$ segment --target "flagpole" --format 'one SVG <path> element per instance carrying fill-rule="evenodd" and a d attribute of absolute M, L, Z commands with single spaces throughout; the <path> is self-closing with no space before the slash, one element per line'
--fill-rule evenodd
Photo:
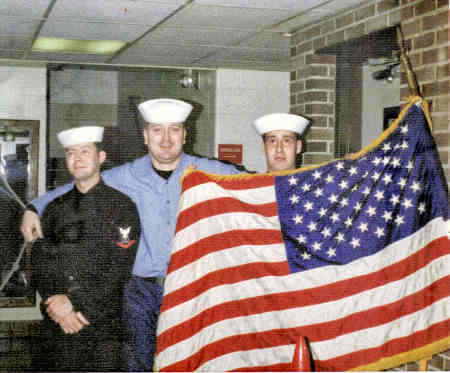
<path fill-rule="evenodd" d="M 398 25 L 396 29 L 397 33 L 397 39 L 400 50 L 400 55 L 402 63 L 407 75 L 408 85 L 412 95 L 422 97 L 420 93 L 419 85 L 418 85 L 416 76 L 413 70 L 412 71 L 412 66 L 408 57 L 406 49 L 404 46 L 404 42 L 401 27 Z"/>

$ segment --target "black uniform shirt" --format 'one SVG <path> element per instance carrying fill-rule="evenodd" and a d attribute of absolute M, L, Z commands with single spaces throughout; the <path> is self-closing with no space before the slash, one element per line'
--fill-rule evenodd
<path fill-rule="evenodd" d="M 33 280 L 43 300 L 55 294 L 67 294 L 76 311 L 81 311 L 93 327 L 104 331 L 119 328 L 122 310 L 123 287 L 131 276 L 140 234 L 140 223 L 136 206 L 126 195 L 104 184 L 102 180 L 84 195 L 75 188 L 51 202 L 43 213 L 42 224 L 44 239 L 37 242 L 32 249 Z"/>

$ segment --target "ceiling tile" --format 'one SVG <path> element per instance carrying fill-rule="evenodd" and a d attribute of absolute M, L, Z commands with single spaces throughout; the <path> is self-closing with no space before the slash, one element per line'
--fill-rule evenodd
<path fill-rule="evenodd" d="M 88 40 L 116 40 L 131 41 L 142 35 L 147 30 L 146 26 L 133 24 L 120 24 L 88 22 L 66 22 L 52 21 L 48 20 L 45 24 L 41 31 L 40 36 Z"/>
<path fill-rule="evenodd" d="M 328 2 L 329 0 L 280 0 L 275 1 L 271 0 L 197 0 L 196 2 L 200 5 L 204 5 L 225 6 L 229 7 L 250 8 L 276 9 L 293 10 L 297 12 L 303 10 Z"/>
<path fill-rule="evenodd" d="M 31 47 L 32 37 L 31 35 L 0 35 L 0 49 L 17 50 L 21 50 L 23 51 Z"/>
<path fill-rule="evenodd" d="M 12 35 L 17 34 L 34 34 L 35 30 L 39 26 L 40 22 L 39 20 L 24 19 L 19 17 L 14 17 L 0 16 L 0 34 L 8 34 Z"/>
<path fill-rule="evenodd" d="M 200 6 L 195 4 L 181 11 L 167 21 L 167 26 L 209 27 L 212 29 L 250 29 L 257 30 L 278 22 L 291 14 L 290 10 L 270 10 L 247 8 L 221 7 L 209 6 Z"/>
<path fill-rule="evenodd" d="M 58 0 L 49 18 L 52 19 L 56 18 L 75 19 L 86 21 L 118 22 L 123 23 L 139 23 L 147 25 L 153 25 L 157 23 L 174 11 L 185 2 L 181 1 L 168 1 L 164 2 L 158 1 L 115 0 Z"/>
<path fill-rule="evenodd" d="M 44 60 L 54 62 L 73 62 L 96 63 L 103 63 L 108 56 L 91 55 L 83 54 L 77 54 L 65 53 L 67 54 L 59 53 L 48 53 L 32 52 L 29 56 L 30 59 L 35 60 Z"/>
<path fill-rule="evenodd" d="M 0 0 L 0 15 L 18 16 L 25 17 L 34 18 L 38 18 L 43 16 L 51 1 L 52 0 L 32 0 L 32 5 L 30 0 Z"/>

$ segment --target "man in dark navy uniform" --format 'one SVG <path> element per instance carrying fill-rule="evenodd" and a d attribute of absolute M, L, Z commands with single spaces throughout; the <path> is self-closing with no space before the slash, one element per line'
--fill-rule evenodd
<path fill-rule="evenodd" d="M 140 223 L 136 207 L 129 197 L 106 185 L 100 176 L 100 167 L 106 158 L 105 152 L 98 147 L 103 135 L 103 127 L 79 127 L 58 133 L 58 139 L 65 149 L 67 167 L 75 181 L 73 188 L 57 198 L 46 207 L 42 217 L 44 239 L 37 241 L 32 249 L 33 275 L 32 280 L 42 298 L 41 309 L 43 316 L 39 335 L 34 344 L 33 368 L 38 370 L 105 371 L 117 371 L 123 368 L 121 360 L 122 349 L 122 303 L 124 286 L 131 276 L 140 234 Z"/>

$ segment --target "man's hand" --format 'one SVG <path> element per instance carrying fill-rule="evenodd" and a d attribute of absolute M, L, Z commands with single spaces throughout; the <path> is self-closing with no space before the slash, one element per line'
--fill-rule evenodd
<path fill-rule="evenodd" d="M 77 333 L 86 326 L 90 324 L 89 323 L 82 314 L 81 312 L 76 312 L 72 311 L 63 319 L 59 322 L 59 324 L 63 331 L 67 334 L 72 334 Z"/>
<path fill-rule="evenodd" d="M 20 229 L 24 238 L 26 242 L 31 242 L 39 238 L 43 238 L 43 235 L 39 215 L 34 212 L 30 210 L 26 210 L 23 216 L 21 225 Z"/>
<path fill-rule="evenodd" d="M 73 306 L 70 300 L 66 295 L 62 294 L 58 294 L 48 298 L 45 302 L 46 306 L 47 304 L 46 310 L 47 314 L 56 322 L 59 323 L 67 316 L 73 311 Z"/>

